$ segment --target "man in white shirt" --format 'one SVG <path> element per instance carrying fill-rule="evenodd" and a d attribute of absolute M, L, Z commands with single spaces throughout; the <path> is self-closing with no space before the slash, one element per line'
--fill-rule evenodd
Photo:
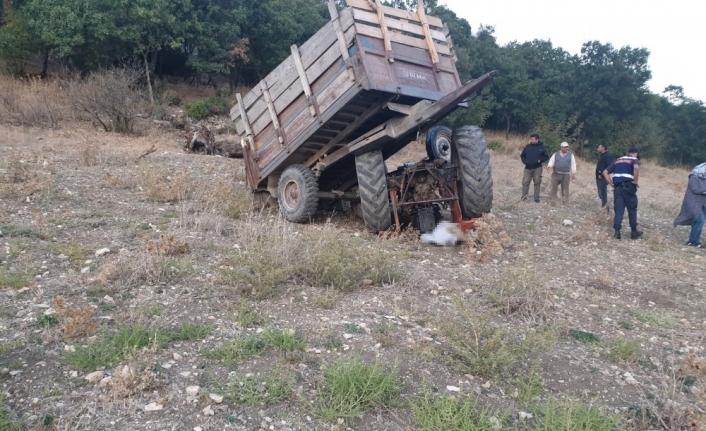
<path fill-rule="evenodd" d="M 569 181 L 575 179 L 576 170 L 576 164 L 574 155 L 569 150 L 569 144 L 563 141 L 560 145 L 560 150 L 551 156 L 548 165 L 548 170 L 552 173 L 551 180 L 550 200 L 556 200 L 558 186 L 561 185 L 562 199 L 562 203 L 568 202 L 569 196 Z"/>

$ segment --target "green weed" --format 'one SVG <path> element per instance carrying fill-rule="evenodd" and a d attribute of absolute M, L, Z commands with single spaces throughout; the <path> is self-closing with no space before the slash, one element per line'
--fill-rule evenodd
<path fill-rule="evenodd" d="M 385 406 L 389 407 L 396 404 L 402 388 L 396 367 L 390 370 L 385 369 L 379 361 L 371 365 L 364 363 L 359 356 L 348 362 L 340 360 L 325 367 L 323 371 L 324 379 L 323 386 L 315 407 L 315 411 L 318 416 L 331 421 L 341 418 L 352 418 L 358 416 L 368 409 Z"/>
<path fill-rule="evenodd" d="M 33 271 L 19 271 L 11 272 L 4 268 L 0 269 L 0 288 L 19 289 L 28 285 L 29 285 L 34 276 L 35 275 Z"/>
<path fill-rule="evenodd" d="M 538 398 L 542 394 L 543 390 L 541 373 L 539 369 L 533 369 L 518 377 L 517 382 L 517 396 L 516 398 L 519 403 L 527 404 Z"/>
<path fill-rule="evenodd" d="M 235 313 L 234 320 L 236 322 L 243 328 L 251 328 L 257 326 L 263 325 L 266 321 L 262 315 L 255 309 L 246 305 L 242 305 Z"/>
<path fill-rule="evenodd" d="M 410 404 L 414 415 L 414 421 L 418 429 L 425 431 L 451 430 L 458 431 L 489 431 L 496 430 L 500 424 L 499 413 L 483 409 L 479 410 L 477 406 L 477 400 L 465 396 L 453 397 L 445 397 L 435 396 L 426 390 L 423 396 L 413 400 Z"/>
<path fill-rule="evenodd" d="M 43 327 L 54 326 L 60 323 L 57 317 L 53 315 L 47 315 L 41 314 L 37 319 L 37 325 Z"/>
<path fill-rule="evenodd" d="M 14 418 L 14 414 L 7 408 L 5 404 L 4 395 L 0 393 L 0 430 L 5 431 L 20 431 L 24 427 L 22 422 Z"/>
<path fill-rule="evenodd" d="M 640 310 L 629 310 L 628 314 L 643 323 L 659 327 L 670 328 L 674 326 L 678 323 L 678 317 L 676 314 L 667 312 L 659 313 Z"/>
<path fill-rule="evenodd" d="M 363 328 L 358 325 L 354 323 L 346 323 L 344 324 L 345 330 L 346 332 L 352 334 L 361 334 L 366 332 Z"/>
<path fill-rule="evenodd" d="M 529 429 L 535 431 L 574 430 L 579 431 L 583 430 L 600 431 L 613 431 L 622 430 L 620 417 L 616 415 L 610 415 L 591 405 L 587 405 L 576 400 L 566 400 L 562 401 L 551 398 L 532 409 L 534 416 L 534 420 Z"/>
<path fill-rule="evenodd" d="M 149 330 L 140 325 L 132 326 L 120 325 L 116 333 L 103 332 L 94 340 L 84 345 L 76 346 L 75 352 L 68 352 L 65 356 L 66 362 L 70 366 L 86 370 L 93 370 L 103 367 L 113 366 L 119 363 L 134 351 L 154 346 L 159 347 L 165 347 L 169 340 L 168 335 L 159 330 Z"/>
<path fill-rule="evenodd" d="M 207 337 L 213 332 L 213 327 L 206 325 L 195 324 L 187 321 L 181 323 L 180 327 L 176 330 L 167 332 L 168 341 L 176 341 L 199 340 L 205 339 Z"/>
<path fill-rule="evenodd" d="M 438 355 L 458 368 L 461 372 L 495 378 L 510 376 L 521 372 L 523 367 L 534 363 L 538 354 L 549 351 L 557 341 L 557 335 L 554 329 L 519 331 L 513 328 L 496 326 L 491 321 L 490 313 L 479 313 L 476 304 L 466 304 L 457 300 L 455 304 L 455 310 L 436 322 L 439 332 L 440 345 L 433 346 Z"/>
<path fill-rule="evenodd" d="M 207 357 L 219 360 L 230 366 L 237 364 L 251 357 L 256 356 L 263 352 L 267 348 L 267 343 L 265 339 L 258 336 L 250 335 L 245 337 L 237 339 L 233 341 L 225 343 L 218 348 L 205 353 Z"/>
<path fill-rule="evenodd" d="M 278 350 L 285 352 L 298 351 L 303 351 L 306 347 L 306 341 L 292 329 L 271 329 L 265 332 L 265 338 L 272 346 Z"/>
<path fill-rule="evenodd" d="M 290 374 L 284 371 L 277 370 L 265 373 L 266 377 L 254 378 L 246 378 L 241 381 L 229 384 L 224 390 L 224 396 L 228 399 L 236 403 L 241 404 L 259 406 L 266 406 L 271 405 L 286 399 L 291 396 L 294 383 L 294 377 Z"/>
<path fill-rule="evenodd" d="M 596 343 L 600 341 L 600 338 L 593 333 L 579 330 L 570 330 L 569 335 L 578 341 L 582 343 Z"/>
<path fill-rule="evenodd" d="M 640 341 L 638 340 L 630 340 L 618 338 L 607 346 L 606 356 L 611 360 L 615 362 L 622 361 L 633 363 L 637 361 L 641 356 Z"/>

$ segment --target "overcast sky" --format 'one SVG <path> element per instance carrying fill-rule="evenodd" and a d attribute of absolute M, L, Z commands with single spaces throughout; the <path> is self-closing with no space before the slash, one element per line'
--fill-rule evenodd
<path fill-rule="evenodd" d="M 652 92 L 660 93 L 670 84 L 682 86 L 686 96 L 706 102 L 706 11 L 706 2 L 699 0 L 641 1 L 633 0 L 595 0 L 584 2 L 571 2 L 564 0 L 502 0 L 498 1 L 458 0 L 439 0 L 439 4 L 444 4 L 459 16 L 468 20 L 475 34 L 480 24 L 493 25 L 498 43 L 502 45 L 514 40 L 520 42 L 530 41 L 535 39 L 550 40 L 554 47 L 560 47 L 572 54 L 578 54 L 584 42 L 595 40 L 612 44 L 616 49 L 624 46 L 646 48 L 650 51 L 649 66 L 653 78 L 648 84 Z"/>

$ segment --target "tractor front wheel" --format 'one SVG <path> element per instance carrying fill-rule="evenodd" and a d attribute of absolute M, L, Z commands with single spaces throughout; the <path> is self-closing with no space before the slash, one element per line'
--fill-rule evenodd
<path fill-rule="evenodd" d="M 481 129 L 476 126 L 465 126 L 454 130 L 452 137 L 452 161 L 458 168 L 458 185 L 459 201 L 463 216 L 467 218 L 477 218 L 491 211 L 493 199 L 493 182 L 489 151 Z"/>

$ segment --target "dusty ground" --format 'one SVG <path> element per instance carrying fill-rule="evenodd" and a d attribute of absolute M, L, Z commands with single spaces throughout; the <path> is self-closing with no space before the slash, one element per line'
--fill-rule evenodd
<path fill-rule="evenodd" d="M 415 419 L 407 403 L 425 387 L 437 388 L 439 395 L 475 394 L 483 405 L 498 409 L 512 418 L 544 399 L 569 395 L 622 415 L 626 429 L 683 428 L 691 417 L 694 429 L 703 424 L 697 399 L 706 382 L 679 371 L 687 357 L 703 357 L 706 328 L 705 252 L 684 246 L 689 229 L 672 227 L 686 185 L 686 172 L 643 164 L 638 220 L 646 235 L 640 241 L 612 240 L 611 218 L 600 210 L 596 196 L 592 162 L 579 162 L 579 176 L 571 185 L 571 202 L 565 205 L 549 203 L 546 175 L 540 204 L 518 202 L 522 171 L 517 155 L 520 142 L 504 142 L 504 150 L 492 154 L 495 191 L 493 228 L 482 245 L 438 248 L 420 244 L 412 234 L 386 243 L 368 235 L 353 216 L 322 212 L 312 225 L 287 225 L 271 213 L 250 213 L 243 189 L 243 166 L 240 160 L 183 154 L 179 132 L 155 130 L 142 137 L 119 137 L 89 129 L 34 130 L 1 126 L 0 131 L 0 227 L 3 246 L 0 269 L 0 380 L 5 404 L 13 418 L 22 418 L 29 429 L 116 430 L 318 429 L 415 430 Z M 246 282 L 230 273 L 236 255 L 274 231 L 284 244 L 300 234 L 337 235 L 367 250 L 395 255 L 394 270 L 403 275 L 390 284 L 357 279 L 355 288 L 341 292 L 288 279 L 263 299 L 254 299 Z M 441 322 L 451 319 L 461 303 L 483 313 L 492 311 L 492 324 L 521 335 L 544 328 L 554 342 L 536 356 L 539 396 L 522 405 L 516 394 L 524 376 L 508 372 L 475 374 L 444 361 Z M 88 382 L 84 377 L 95 370 L 67 365 L 67 352 L 92 341 L 80 332 L 115 331 L 121 325 L 139 324 L 152 328 L 175 328 L 183 321 L 211 327 L 213 333 L 144 350 L 102 371 L 116 381 L 125 364 L 152 372 L 149 383 L 125 396 L 113 385 Z M 338 358 L 356 358 L 397 367 L 402 383 L 401 402 L 389 409 L 371 409 L 356 419 L 327 421 L 315 414 L 323 369 Z M 293 329 L 307 342 L 304 351 L 285 356 L 271 349 L 239 363 L 226 364 L 205 354 L 232 339 L 270 328 Z M 291 395 L 281 402 L 251 406 L 227 400 L 216 404 L 207 394 L 222 394 L 224 384 L 279 372 L 295 376 Z M 58 311 L 57 296 L 76 314 L 87 315 L 67 329 L 67 318 L 50 321 Z M 608 357 L 614 342 L 639 342 L 634 355 Z M 415 144 L 394 160 L 419 160 L 421 146 Z M 159 253 L 161 234 L 172 237 L 175 253 Z M 262 320 L 243 326 L 245 310 L 255 311 Z M 632 415 L 648 407 L 654 416 L 641 422 Z M 189 386 L 200 386 L 198 395 L 186 394 Z M 157 151 L 137 161 L 154 144 Z M 152 402 L 161 410 L 145 411 Z"/>

